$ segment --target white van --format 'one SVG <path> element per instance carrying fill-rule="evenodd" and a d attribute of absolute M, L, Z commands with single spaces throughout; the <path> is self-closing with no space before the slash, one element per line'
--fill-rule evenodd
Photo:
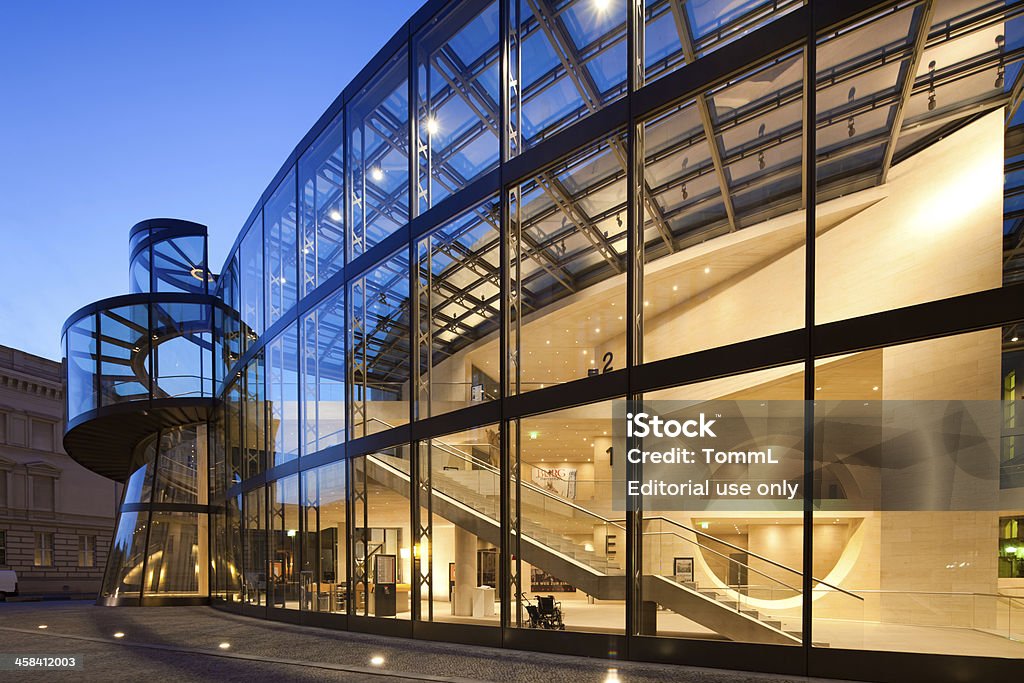
<path fill-rule="evenodd" d="M 9 596 L 13 597 L 18 595 L 18 588 L 17 575 L 14 570 L 0 570 L 0 600 L 4 600 Z"/>

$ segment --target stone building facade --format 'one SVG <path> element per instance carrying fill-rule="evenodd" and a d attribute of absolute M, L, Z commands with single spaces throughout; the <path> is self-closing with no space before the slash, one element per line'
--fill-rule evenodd
<path fill-rule="evenodd" d="M 21 595 L 51 595 L 94 596 L 100 588 L 121 485 L 91 472 L 71 459 L 63 450 L 64 392 L 63 375 L 60 363 L 0 345 L 0 568 L 17 570 Z"/>

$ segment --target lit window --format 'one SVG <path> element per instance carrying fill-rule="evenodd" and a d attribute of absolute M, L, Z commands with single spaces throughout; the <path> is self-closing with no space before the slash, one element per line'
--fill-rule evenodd
<path fill-rule="evenodd" d="M 35 541 L 34 566 L 41 567 L 53 566 L 53 558 L 54 534 L 46 532 L 35 532 Z"/>
<path fill-rule="evenodd" d="M 96 536 L 79 536 L 78 541 L 78 567 L 90 568 L 95 566 L 95 546 Z"/>

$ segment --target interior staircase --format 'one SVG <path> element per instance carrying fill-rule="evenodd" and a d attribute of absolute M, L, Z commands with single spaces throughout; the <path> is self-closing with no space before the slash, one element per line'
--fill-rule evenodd
<path fill-rule="evenodd" d="M 625 532 L 623 527 L 554 494 L 524 481 L 520 488 L 528 491 L 531 497 L 544 496 L 542 501 L 527 502 L 525 495 L 520 502 L 523 513 L 520 523 L 522 556 L 525 561 L 571 584 L 587 594 L 602 600 L 621 600 L 625 598 L 626 579 L 621 568 L 550 527 L 534 521 L 559 519 L 551 513 L 552 507 L 565 506 L 573 509 L 562 511 L 561 519 L 573 516 L 591 517 L 594 525 L 613 525 Z M 644 598 L 732 640 L 776 644 L 799 644 L 800 632 L 784 630 L 782 622 L 744 604 L 727 591 L 702 588 L 693 583 L 679 583 L 668 576 L 643 575 L 642 591 Z M 457 455 L 471 461 L 474 469 L 433 470 L 431 480 L 431 506 L 434 513 L 494 545 L 500 545 L 499 509 L 497 491 L 499 474 L 496 469 L 466 454 Z M 409 461 L 387 455 L 366 456 L 366 475 L 404 496 L 409 496 Z M 538 503 L 548 511 L 543 515 Z"/>

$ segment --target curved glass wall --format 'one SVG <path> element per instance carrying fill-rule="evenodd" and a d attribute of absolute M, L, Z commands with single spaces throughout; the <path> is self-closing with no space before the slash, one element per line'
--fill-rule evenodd
<path fill-rule="evenodd" d="M 213 305 L 207 301 L 170 301 L 150 302 L 150 295 L 133 295 L 139 302 L 89 313 L 69 324 L 65 332 L 66 353 L 69 360 L 67 402 L 68 422 L 91 410 L 120 403 L 173 398 L 211 398 L 213 394 Z"/>
<path fill-rule="evenodd" d="M 126 483 L 118 518 L 118 522 L 99 600 L 107 604 L 125 604 L 126 600 L 144 604 L 150 599 L 202 598 L 208 596 L 208 523 L 206 509 L 209 481 L 208 437 L 206 423 L 161 430 L 141 443 Z"/>

